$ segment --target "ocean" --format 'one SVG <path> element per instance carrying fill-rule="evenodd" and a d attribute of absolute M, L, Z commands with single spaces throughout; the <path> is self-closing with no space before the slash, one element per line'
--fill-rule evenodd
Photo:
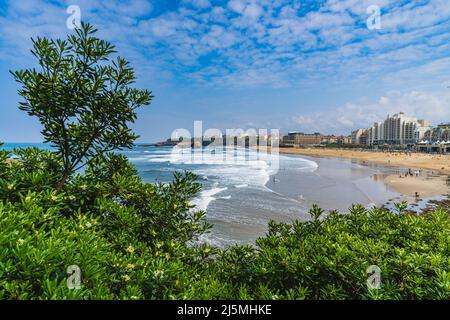
<path fill-rule="evenodd" d="M 197 174 L 204 189 L 193 201 L 197 209 L 207 210 L 207 219 L 213 226 L 212 232 L 204 236 L 204 240 L 217 246 L 224 247 L 234 244 L 252 243 L 267 232 L 267 225 L 270 220 L 281 222 L 304 221 L 310 218 L 309 210 L 314 203 L 327 210 L 335 209 L 345 211 L 354 203 L 360 203 L 367 206 L 380 205 L 400 195 L 389 190 L 377 176 L 394 173 L 393 169 L 372 165 L 367 165 L 344 159 L 316 158 L 294 155 L 277 154 L 273 155 L 246 149 L 238 149 L 194 150 L 176 151 L 170 147 L 138 147 L 132 150 L 123 152 L 136 167 L 141 177 L 148 182 L 170 182 L 175 171 L 190 171 Z"/>
<path fill-rule="evenodd" d="M 3 144 L 0 148 L 1 149 L 9 151 L 13 151 L 14 149 L 21 148 L 38 147 L 36 148 L 49 149 L 50 151 L 51 147 L 47 144 L 43 143 L 3 143 Z"/>
<path fill-rule="evenodd" d="M 174 149 L 170 147 L 157 147 L 136 145 L 132 150 L 121 151 L 137 169 L 144 181 L 168 183 L 173 179 L 174 171 L 191 171 L 197 175 L 202 186 L 202 191 L 192 202 L 198 210 L 207 210 L 207 219 L 214 226 L 211 231 L 201 239 L 219 247 L 224 247 L 234 244 L 253 243 L 259 237 L 265 235 L 269 220 L 281 222 L 304 221 L 310 218 L 308 211 L 314 203 L 327 210 L 337 210 L 346 211 L 354 202 L 369 206 L 383 204 L 400 195 L 388 189 L 379 176 L 394 173 L 394 169 L 376 165 L 362 164 L 351 160 L 330 158 L 317 158 L 295 155 L 273 155 L 246 149 L 189 150 Z M 19 147 L 37 146 L 49 149 L 49 145 L 39 144 L 5 144 L 3 148 L 9 150 Z"/>

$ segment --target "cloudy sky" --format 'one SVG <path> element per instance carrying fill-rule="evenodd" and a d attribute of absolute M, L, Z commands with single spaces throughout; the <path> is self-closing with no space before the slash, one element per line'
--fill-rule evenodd
<path fill-rule="evenodd" d="M 138 87 L 151 89 L 156 96 L 150 108 L 140 111 L 135 129 L 142 137 L 140 141 L 154 141 L 168 137 L 175 128 L 192 129 L 194 120 L 203 120 L 205 128 L 277 128 L 283 131 L 298 130 L 345 134 L 358 127 L 365 127 L 391 113 L 402 111 L 414 116 L 431 120 L 434 124 L 450 120 L 450 0 L 305 0 L 297 1 L 275 0 L 127 0 L 84 0 L 76 1 L 0 0 L 0 140 L 13 142 L 40 141 L 39 124 L 18 109 L 17 87 L 8 71 L 36 66 L 29 52 L 32 36 L 64 37 L 71 32 L 66 25 L 68 6 L 77 5 L 81 10 L 82 20 L 93 24 L 99 29 L 100 36 L 115 43 L 121 56 L 131 61 L 138 75 Z M 367 8 L 377 6 L 381 9 L 380 29 L 373 28 L 372 12 Z"/>

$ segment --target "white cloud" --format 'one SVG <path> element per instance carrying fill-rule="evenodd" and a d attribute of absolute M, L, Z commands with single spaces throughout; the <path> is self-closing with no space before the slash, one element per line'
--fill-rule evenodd
<path fill-rule="evenodd" d="M 313 125 L 315 120 L 311 117 L 300 115 L 302 116 L 297 116 L 293 117 L 293 121 L 297 124 L 302 125 Z"/>
<path fill-rule="evenodd" d="M 83 17 L 100 28 L 101 35 L 112 41 L 132 56 L 148 57 L 139 61 L 163 72 L 169 72 L 181 79 L 214 85 L 236 86 L 251 85 L 276 87 L 326 81 L 330 84 L 344 82 L 378 80 L 401 83 L 400 78 L 411 81 L 419 76 L 425 65 L 431 68 L 434 61 L 439 61 L 447 57 L 450 50 L 450 22 L 444 19 L 450 15 L 450 7 L 447 0 L 434 0 L 414 5 L 392 0 L 328 0 L 316 9 L 306 12 L 303 3 L 284 0 L 230 0 L 223 6 L 218 5 L 212 6 L 210 0 L 183 0 L 179 6 L 171 10 L 154 9 L 149 0 L 108 1 L 92 0 L 78 0 Z M 0 16 L 0 40 L 3 45 L 0 59 L 17 59 L 29 51 L 31 35 L 64 36 L 68 31 L 65 27 L 66 12 L 65 7 L 68 2 L 25 0 L 9 2 L 6 16 Z M 367 18 L 366 8 L 373 3 L 383 7 L 383 30 L 374 32 L 367 29 L 364 23 Z M 440 73 L 450 72 L 450 64 L 440 64 Z"/>
<path fill-rule="evenodd" d="M 144 0 L 109 0 L 101 3 L 103 7 L 101 10 L 107 11 L 111 14 L 112 13 L 122 16 L 137 17 L 149 14 L 152 10 L 152 6 L 150 1 Z"/>
<path fill-rule="evenodd" d="M 243 12 L 246 6 L 245 7 L 245 2 L 240 0 L 232 0 L 228 2 L 228 7 L 234 11 L 234 12 L 241 13 Z"/>
<path fill-rule="evenodd" d="M 251 4 L 247 6 L 243 12 L 243 14 L 244 16 L 253 20 L 254 20 L 258 19 L 261 15 L 262 13 L 262 9 L 259 5 L 255 4 Z"/>
<path fill-rule="evenodd" d="M 357 128 L 368 127 L 372 126 L 374 122 L 384 120 L 388 114 L 392 114 L 403 112 L 410 116 L 420 119 L 430 120 L 432 123 L 437 124 L 446 121 L 450 118 L 450 90 L 445 91 L 431 92 L 412 91 L 404 93 L 393 91 L 381 96 L 376 102 L 370 103 L 348 103 L 333 110 L 308 114 L 304 114 L 291 118 L 292 126 L 300 125 L 300 130 L 309 130 L 313 131 L 322 130 L 326 128 L 337 133 L 348 133 Z"/>
<path fill-rule="evenodd" d="M 195 7 L 201 9 L 209 8 L 211 6 L 211 2 L 208 0 L 183 0 L 183 3 L 188 4 L 190 4 Z"/>

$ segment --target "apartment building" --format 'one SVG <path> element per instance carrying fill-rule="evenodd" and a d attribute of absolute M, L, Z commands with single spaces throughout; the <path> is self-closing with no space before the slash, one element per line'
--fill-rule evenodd
<path fill-rule="evenodd" d="M 351 143 L 357 145 L 367 145 L 369 140 L 369 133 L 370 129 L 368 128 L 362 128 L 364 129 L 359 129 L 352 132 L 351 137 Z"/>
<path fill-rule="evenodd" d="M 418 120 L 415 118 L 406 116 L 403 112 L 392 115 L 388 115 L 386 119 L 382 122 L 376 122 L 373 127 L 368 130 L 368 145 L 413 145 L 422 140 L 428 130 L 431 129 L 431 125 L 429 121 L 423 120 Z"/>
<path fill-rule="evenodd" d="M 325 136 L 322 136 L 321 139 L 321 143 L 330 144 L 332 144 L 337 143 L 337 139 L 339 139 L 334 135 L 329 135 Z"/>
<path fill-rule="evenodd" d="M 441 124 L 434 128 L 429 128 L 424 134 L 423 138 L 418 141 L 424 142 L 425 140 L 429 143 L 445 142 L 450 141 L 450 123 L 445 123 L 447 124 Z"/>
<path fill-rule="evenodd" d="M 338 136 L 337 139 L 337 143 L 340 144 L 351 144 L 352 142 L 352 137 L 350 136 Z"/>

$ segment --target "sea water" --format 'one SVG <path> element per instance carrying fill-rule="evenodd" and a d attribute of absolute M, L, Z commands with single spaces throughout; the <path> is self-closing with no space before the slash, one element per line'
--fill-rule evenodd
<path fill-rule="evenodd" d="M 192 202 L 196 209 L 207 211 L 207 220 L 214 225 L 211 232 L 202 239 L 217 246 L 223 247 L 238 243 L 252 243 L 259 237 L 267 233 L 268 221 L 289 222 L 296 220 L 306 220 L 310 219 L 309 210 L 315 203 L 327 210 L 346 210 L 354 203 L 360 203 L 367 206 L 383 204 L 396 194 L 388 190 L 384 184 L 373 180 L 370 176 L 389 170 L 378 166 L 361 165 L 348 160 L 317 158 L 293 155 L 258 153 L 254 150 L 240 149 L 193 150 L 187 149 L 174 151 L 173 147 L 154 147 L 138 146 L 134 150 L 123 152 L 137 168 L 141 177 L 146 181 L 168 183 L 173 179 L 173 173 L 177 171 L 191 171 L 197 175 L 202 186 L 202 191 Z"/>
<path fill-rule="evenodd" d="M 335 210 L 345 211 L 355 202 L 366 206 L 380 205 L 399 195 L 387 189 L 384 183 L 372 178 L 380 174 L 390 174 L 392 169 L 376 165 L 362 164 L 351 160 L 331 158 L 315 158 L 297 155 L 271 154 L 245 149 L 235 149 L 197 150 L 137 145 L 133 149 L 121 151 L 137 169 L 140 176 L 147 182 L 171 183 L 175 172 L 190 171 L 197 175 L 203 190 L 191 201 L 197 210 L 206 210 L 208 221 L 214 226 L 210 232 L 201 239 L 222 248 L 237 243 L 253 243 L 259 237 L 266 233 L 269 220 L 287 222 L 310 219 L 309 210 L 313 204 L 317 204 L 326 210 Z M 36 147 L 51 149 L 47 144 L 4 144 L 3 149 L 12 150 L 19 147 Z"/>

